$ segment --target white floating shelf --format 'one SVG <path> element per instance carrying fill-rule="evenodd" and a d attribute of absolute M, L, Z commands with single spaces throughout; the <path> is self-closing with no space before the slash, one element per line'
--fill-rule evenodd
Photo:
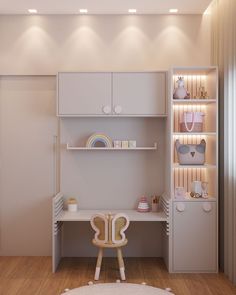
<path fill-rule="evenodd" d="M 75 150 L 92 151 L 130 151 L 147 150 L 157 150 L 157 143 L 154 143 L 154 146 L 150 147 L 143 147 L 127 148 L 123 148 L 105 147 L 74 147 L 67 144 L 67 150 Z"/>
<path fill-rule="evenodd" d="M 92 216 L 95 214 L 100 213 L 119 213 L 121 212 L 127 214 L 131 222 L 132 221 L 167 221 L 168 219 L 164 212 L 163 211 L 155 212 L 140 213 L 135 210 L 122 210 L 124 209 L 118 210 L 86 210 L 80 209 L 76 212 L 70 212 L 65 210 L 57 217 L 57 221 L 90 221 Z"/>
<path fill-rule="evenodd" d="M 212 164 L 196 165 L 181 165 L 178 163 L 174 163 L 173 167 L 176 168 L 216 168 L 216 165 Z"/>
<path fill-rule="evenodd" d="M 200 136 L 216 136 L 216 132 L 174 132 L 173 135 L 176 136 L 188 135 L 189 136 L 193 135 Z"/>
<path fill-rule="evenodd" d="M 218 102 L 214 99 L 174 99 L 172 100 L 174 104 L 206 104 L 214 103 Z"/>

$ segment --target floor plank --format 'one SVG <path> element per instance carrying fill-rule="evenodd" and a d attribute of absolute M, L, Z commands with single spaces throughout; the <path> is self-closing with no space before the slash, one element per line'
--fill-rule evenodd
<path fill-rule="evenodd" d="M 0 257 L 0 295 L 59 295 L 67 288 L 72 289 L 81 286 L 86 285 L 89 281 L 93 281 L 96 259 L 94 258 L 63 258 L 57 271 L 54 275 L 51 271 L 51 257 Z M 171 288 L 175 295 L 236 295 L 236 288 L 222 273 L 216 274 L 169 274 L 162 259 L 158 258 L 125 258 L 127 282 L 138 283 L 146 282 L 148 285 L 161 288 Z M 119 278 L 118 264 L 116 258 L 104 258 L 99 283 L 114 282 Z"/>

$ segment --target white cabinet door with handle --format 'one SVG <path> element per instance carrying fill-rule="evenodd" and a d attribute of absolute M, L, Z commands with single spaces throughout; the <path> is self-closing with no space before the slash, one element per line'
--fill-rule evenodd
<path fill-rule="evenodd" d="M 151 116 L 166 115 L 166 72 L 134 72 L 132 73 L 113 73 L 113 113 L 116 115 L 138 115 Z"/>
<path fill-rule="evenodd" d="M 173 208 L 173 270 L 176 272 L 217 272 L 217 209 L 216 202 L 198 201 L 196 202 L 175 202 Z"/>
<path fill-rule="evenodd" d="M 63 115 L 67 116 L 94 115 L 110 115 L 111 113 L 112 82 L 111 79 L 112 73 L 78 73 L 58 73 L 58 115 L 63 117 Z"/>

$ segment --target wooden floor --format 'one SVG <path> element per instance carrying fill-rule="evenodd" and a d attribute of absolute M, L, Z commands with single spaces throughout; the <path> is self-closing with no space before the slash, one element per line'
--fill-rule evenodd
<path fill-rule="evenodd" d="M 47 257 L 0 257 L 0 295 L 58 295 L 66 288 L 74 288 L 85 285 L 93 279 L 95 264 L 95 259 L 91 258 L 69 258 L 63 259 L 56 274 L 51 274 L 51 258 Z M 145 282 L 149 285 L 162 288 L 170 287 L 176 295 L 236 295 L 236 289 L 227 279 L 222 273 L 218 274 L 169 274 L 167 271 L 162 259 L 152 258 L 129 258 L 125 260 L 126 268 L 127 282 L 134 283 L 140 283 Z M 101 283 L 108 282 L 115 282 L 119 277 L 116 260 L 112 258 L 105 258 L 103 262 L 103 268 L 101 272 Z"/>

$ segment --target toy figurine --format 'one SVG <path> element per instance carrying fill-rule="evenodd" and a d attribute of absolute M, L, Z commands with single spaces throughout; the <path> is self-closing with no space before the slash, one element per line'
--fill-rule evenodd
<path fill-rule="evenodd" d="M 173 95 L 174 100 L 175 99 L 189 99 L 190 97 L 190 95 L 184 87 L 184 78 L 182 77 L 178 77 L 178 80 L 176 82 L 178 85 L 177 89 L 176 87 Z"/>

